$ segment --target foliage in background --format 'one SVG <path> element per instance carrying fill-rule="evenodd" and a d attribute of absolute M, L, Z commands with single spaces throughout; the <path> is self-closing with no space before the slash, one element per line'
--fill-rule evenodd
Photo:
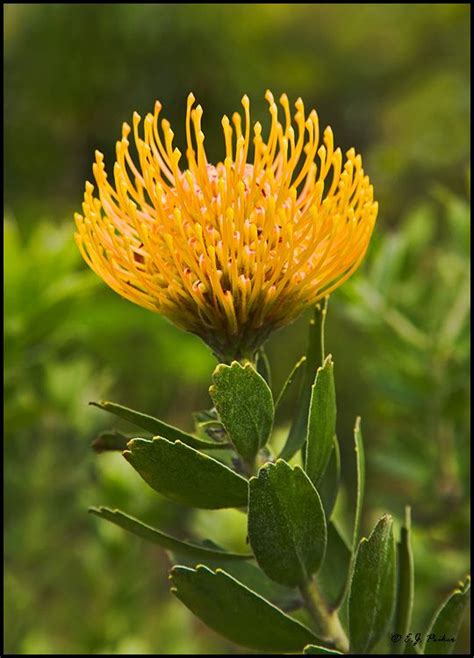
<path fill-rule="evenodd" d="M 191 88 L 206 108 L 205 128 L 238 103 L 243 92 L 262 99 L 266 87 L 302 96 L 307 107 L 316 106 L 323 124 L 329 118 L 343 145 L 360 149 L 382 205 L 376 235 L 363 270 L 332 298 L 327 330 L 328 349 L 337 357 L 338 433 L 343 454 L 345 497 L 341 502 L 341 518 L 354 493 L 350 439 L 354 416 L 363 414 L 368 463 L 368 489 L 382 496 L 367 502 L 375 517 L 387 509 L 401 520 L 405 500 L 413 506 L 417 601 L 439 601 L 467 570 L 468 522 L 468 334 L 467 305 L 469 212 L 464 195 L 464 173 L 468 152 L 468 7 L 447 5 L 344 6 L 258 5 L 252 7 L 137 5 L 11 5 L 6 7 L 5 75 L 6 204 L 17 220 L 5 228 L 5 370 L 6 652 L 228 652 L 232 650 L 167 595 L 167 561 L 162 551 L 136 540 L 125 547 L 121 530 L 103 527 L 84 513 L 91 501 L 132 510 L 141 518 L 181 536 L 201 533 L 234 550 L 242 550 L 242 515 L 236 512 L 190 513 L 147 492 L 118 454 L 96 458 L 88 448 L 91 436 L 110 424 L 86 401 L 109 396 L 190 429 L 190 411 L 210 405 L 205 392 L 215 361 L 196 338 L 180 333 L 162 319 L 122 300 L 84 269 L 72 240 L 72 219 L 66 214 L 80 202 L 84 178 L 89 177 L 95 147 L 111 158 L 118 129 L 135 107 L 143 112 L 159 97 L 170 119 L 180 126 L 184 117 L 175 113 Z M 268 345 L 276 391 L 293 363 L 305 351 L 306 327 L 302 320 L 276 334 Z M 219 131 L 206 130 L 211 154 L 223 152 Z M 413 628 L 425 627 L 432 608 L 416 607 Z M 290 417 L 295 391 L 280 409 L 282 421 Z M 469 646 L 465 627 L 457 649 Z M 373 516 L 364 519 L 364 532 L 373 526 Z M 54 224 L 38 225 L 42 216 Z"/>
<path fill-rule="evenodd" d="M 119 397 L 132 378 L 140 394 L 146 392 L 141 403 L 150 411 L 173 406 L 159 392 L 164 380 L 180 381 L 181 366 L 178 351 L 193 367 L 188 379 L 182 383 L 183 395 L 191 400 L 194 381 L 206 382 L 211 358 L 205 353 L 192 353 L 193 337 L 176 338 L 174 329 L 157 317 L 143 312 L 131 317 L 118 298 L 101 289 L 92 273 L 84 269 L 67 225 L 58 228 L 46 223 L 38 224 L 27 243 L 20 238 L 17 223 L 10 219 L 5 222 L 5 274 L 8 284 L 5 290 L 5 463 L 5 556 L 7 567 L 5 590 L 6 652 L 17 653 L 81 651 L 139 652 L 151 650 L 158 631 L 163 651 L 185 651 L 193 635 L 192 625 L 175 602 L 162 600 L 167 584 L 163 569 L 151 567 L 162 555 L 137 543 L 122 553 L 119 533 L 94 529 L 85 511 L 99 489 L 111 504 L 121 505 L 132 495 L 145 518 L 179 526 L 179 511 L 157 505 L 155 497 L 146 496 L 124 470 L 120 459 L 96 460 L 90 448 L 90 437 L 107 423 L 86 404 L 110 391 Z M 146 361 L 155 353 L 160 380 L 150 392 L 150 379 L 144 387 L 138 373 L 148 371 Z M 127 352 L 130 332 L 136 333 L 137 347 L 131 360 Z M 203 654 L 217 644 L 206 638 L 196 645 Z M 119 363 L 120 377 L 111 369 L 117 354 L 127 354 Z M 110 578 L 110 564 L 116 572 L 131 574 L 131 579 Z M 145 560 L 150 564 L 146 571 L 132 575 L 134 567 Z M 161 622 L 157 622 L 154 606 L 156 601 Z"/>
<path fill-rule="evenodd" d="M 5 56 L 6 196 L 8 204 L 28 223 L 34 222 L 38 209 L 50 216 L 75 209 L 82 193 L 84 180 L 90 177 L 93 153 L 96 148 L 112 158 L 116 136 L 123 121 L 129 121 L 134 109 L 143 114 L 159 99 L 163 103 L 165 115 L 176 128 L 177 144 L 183 144 L 186 97 L 191 90 L 205 109 L 203 124 L 210 159 L 223 154 L 222 133 L 208 128 L 219 124 L 221 116 L 234 110 L 245 92 L 255 104 L 256 119 L 266 120 L 265 90 L 270 87 L 277 98 L 284 90 L 292 101 L 301 96 L 308 108 L 317 108 L 322 126 L 329 120 L 343 150 L 353 146 L 362 154 L 383 211 L 383 223 L 393 222 L 427 183 L 439 176 L 457 192 L 463 191 L 458 169 L 468 160 L 469 82 L 469 6 L 453 4 L 413 5 L 402 4 L 323 5 L 145 5 L 41 5 L 7 6 Z"/>

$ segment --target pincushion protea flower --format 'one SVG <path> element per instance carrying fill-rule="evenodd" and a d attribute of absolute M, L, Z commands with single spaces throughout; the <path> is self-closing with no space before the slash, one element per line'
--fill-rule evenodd
<path fill-rule="evenodd" d="M 280 98 L 284 119 L 281 123 L 272 93 L 266 92 L 272 122 L 267 140 L 263 139 L 261 123 L 255 122 L 252 134 L 248 96 L 243 96 L 244 126 L 238 113 L 222 119 L 226 155 L 224 161 L 214 165 L 207 160 L 201 127 L 202 109 L 189 94 L 186 120 L 187 168 L 180 167 L 181 153 L 173 144 L 174 135 L 168 121 L 162 119 L 159 131 L 160 103 L 156 102 L 154 114 L 146 115 L 140 136 L 140 115 L 133 114 L 133 134 L 139 161 L 133 161 L 129 149 L 130 125 L 123 123 L 122 139 L 117 142 L 113 185 L 108 180 L 101 152 L 97 152 L 93 171 L 99 191 L 96 199 L 92 183 L 86 183 L 82 215 L 76 214 L 76 241 L 86 262 L 115 292 L 144 307 L 160 313 L 182 328 L 199 335 L 222 361 L 252 356 L 272 331 L 293 321 L 302 311 L 336 289 L 357 269 L 365 254 L 377 215 L 372 186 L 363 169 L 360 155 L 350 148 L 344 161 L 340 148 L 335 149 L 331 128 L 324 129 L 323 144 L 319 145 L 319 118 L 313 109 L 306 118 L 302 99 L 297 99 L 293 126 L 288 98 L 285 94 Z"/>

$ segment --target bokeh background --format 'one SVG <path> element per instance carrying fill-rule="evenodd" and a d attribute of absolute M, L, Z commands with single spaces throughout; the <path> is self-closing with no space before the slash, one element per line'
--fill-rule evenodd
<path fill-rule="evenodd" d="M 159 98 L 180 142 L 187 94 L 191 89 L 203 106 L 207 149 L 214 160 L 224 152 L 219 118 L 237 109 L 243 93 L 250 95 L 254 116 L 266 124 L 264 90 L 303 98 L 307 108 L 316 107 L 323 125 L 331 123 L 339 146 L 360 150 L 381 206 L 376 232 L 363 268 L 330 300 L 326 346 L 334 354 L 338 400 L 338 436 L 342 446 L 344 488 L 338 510 L 342 526 L 349 529 L 354 495 L 354 468 L 351 434 L 355 416 L 361 414 L 369 468 L 364 531 L 386 510 L 401 520 L 406 502 L 413 506 L 417 593 L 413 631 L 423 631 L 444 596 L 468 570 L 469 318 L 469 6 L 456 4 L 400 5 L 131 5 L 5 4 L 5 40 L 5 648 L 6 653 L 240 653 L 205 627 L 168 593 L 166 554 L 87 514 L 90 504 L 114 506 L 180 536 L 205 536 L 237 550 L 246 542 L 241 515 L 235 512 L 194 512 L 169 503 L 150 490 L 118 454 L 94 455 L 89 442 L 104 428 L 126 426 L 87 404 L 89 400 L 109 398 L 191 429 L 191 411 L 209 407 L 207 389 L 215 361 L 204 345 L 157 316 L 120 299 L 83 265 L 73 241 L 73 212 L 80 209 L 85 179 L 90 179 L 94 149 L 104 151 L 109 168 L 122 124 L 137 109 L 143 116 Z M 292 365 L 305 351 L 307 316 L 272 337 L 268 345 L 275 391 L 279 389 Z M 281 415 L 281 433 L 287 428 L 296 390 Z M 467 622 L 461 631 L 458 652 L 469 652 Z"/>

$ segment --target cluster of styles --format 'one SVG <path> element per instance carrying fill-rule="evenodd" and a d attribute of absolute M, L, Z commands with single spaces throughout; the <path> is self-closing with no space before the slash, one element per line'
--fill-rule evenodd
<path fill-rule="evenodd" d="M 216 165 L 208 164 L 201 127 L 202 108 L 189 95 L 186 121 L 187 169 L 180 169 L 181 152 L 173 146 L 173 132 L 165 119 L 159 128 L 160 103 L 145 119 L 143 136 L 139 135 L 140 116 L 134 114 L 133 129 L 138 166 L 129 151 L 130 126 L 124 124 L 122 138 L 118 143 L 113 186 L 108 182 L 102 154 L 97 153 L 94 168 L 99 197 L 87 182 L 82 215 L 76 214 L 77 243 L 88 265 L 121 296 L 167 317 L 178 326 L 201 337 L 219 360 L 209 392 L 213 407 L 194 414 L 195 433 L 187 433 L 160 420 L 112 402 L 93 403 L 143 430 L 131 438 L 115 431 L 103 432 L 93 444 L 96 451 L 118 450 L 150 487 L 176 503 L 202 509 L 236 508 L 248 515 L 247 534 L 250 553 L 232 553 L 208 540 L 181 541 L 118 510 L 92 508 L 90 512 L 166 549 L 174 565 L 170 572 L 171 592 L 208 626 L 232 642 L 262 652 L 293 653 L 368 653 L 390 645 L 390 653 L 449 653 L 455 642 L 414 643 L 392 640 L 409 637 L 414 594 L 414 568 L 411 548 L 409 507 L 396 542 L 391 516 L 383 515 L 367 538 L 360 538 L 365 472 L 360 418 L 355 421 L 354 436 L 357 470 L 357 487 L 352 538 L 347 542 L 333 516 L 340 483 L 340 456 L 336 428 L 336 404 L 333 359 L 325 354 L 324 329 L 328 296 L 356 270 L 366 253 L 378 211 L 371 185 L 354 150 L 347 151 L 345 163 L 328 127 L 319 145 L 319 120 L 314 110 L 306 117 L 302 99 L 296 100 L 295 131 L 287 96 L 280 97 L 284 120 L 280 122 L 274 97 L 267 92 L 272 125 L 265 141 L 259 121 L 251 129 L 248 97 L 243 98 L 245 121 L 237 114 L 223 118 L 226 158 Z M 273 396 L 263 345 L 273 331 L 295 320 L 307 307 L 314 307 L 306 355 L 296 364 L 278 396 Z M 425 637 L 456 638 L 469 593 L 468 577 L 437 611 Z M 278 455 L 272 442 L 272 432 L 281 404 L 292 384 L 301 388 L 289 434 Z"/>

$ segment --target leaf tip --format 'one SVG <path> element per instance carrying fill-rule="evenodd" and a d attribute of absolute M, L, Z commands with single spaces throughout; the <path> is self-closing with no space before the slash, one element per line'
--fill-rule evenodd
<path fill-rule="evenodd" d="M 215 575 L 215 572 L 214 572 L 205 565 L 201 563 L 200 563 L 196 565 L 194 569 L 195 573 L 198 573 L 209 572 Z"/>
<path fill-rule="evenodd" d="M 466 575 L 464 581 L 459 581 L 458 585 L 459 587 L 459 592 L 464 595 L 468 593 L 470 589 L 471 582 L 471 578 L 470 575 Z"/>
<path fill-rule="evenodd" d="M 332 354 L 328 354 L 325 359 L 322 367 L 325 368 L 326 366 L 331 367 L 334 365 Z"/>
<path fill-rule="evenodd" d="M 406 504 L 405 509 L 405 516 L 404 523 L 407 530 L 411 530 L 411 506 Z"/>
<path fill-rule="evenodd" d="M 222 373 L 225 369 L 229 368 L 229 366 L 225 364 L 221 363 L 219 363 L 215 368 L 212 374 L 212 381 L 215 382 L 216 378 L 218 378 Z M 210 388 L 211 390 L 212 386 L 212 384 Z"/>

